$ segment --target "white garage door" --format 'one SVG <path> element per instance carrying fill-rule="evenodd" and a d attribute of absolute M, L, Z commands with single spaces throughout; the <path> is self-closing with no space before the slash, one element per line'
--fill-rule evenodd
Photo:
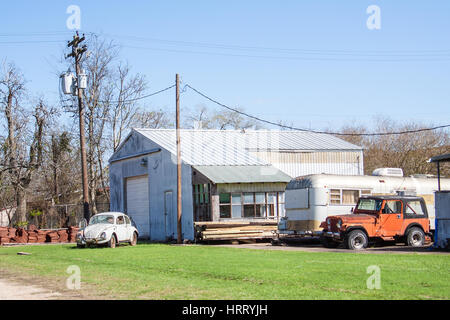
<path fill-rule="evenodd" d="M 128 215 L 133 219 L 137 226 L 139 232 L 139 236 L 143 238 L 149 238 L 149 209 L 148 186 L 148 175 L 130 178 L 126 178 L 126 210 Z"/>

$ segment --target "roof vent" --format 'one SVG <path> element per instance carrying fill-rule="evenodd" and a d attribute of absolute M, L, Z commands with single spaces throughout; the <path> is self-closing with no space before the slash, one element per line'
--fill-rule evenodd
<path fill-rule="evenodd" d="M 400 168 L 377 168 L 379 169 L 375 169 L 372 174 L 374 176 L 388 176 L 399 177 L 403 177 L 403 170 Z"/>

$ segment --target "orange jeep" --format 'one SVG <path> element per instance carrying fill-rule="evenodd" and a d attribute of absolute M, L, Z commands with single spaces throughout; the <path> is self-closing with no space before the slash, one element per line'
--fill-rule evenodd
<path fill-rule="evenodd" d="M 369 241 L 390 240 L 405 242 L 407 245 L 415 247 L 423 246 L 426 241 L 430 241 L 430 224 L 427 209 L 423 198 L 410 196 L 362 196 L 359 199 L 355 209 L 352 214 L 345 215 L 329 216 L 320 226 L 323 230 L 321 237 L 322 244 L 326 247 L 336 247 L 342 242 L 346 248 L 359 250 L 367 247 Z"/>

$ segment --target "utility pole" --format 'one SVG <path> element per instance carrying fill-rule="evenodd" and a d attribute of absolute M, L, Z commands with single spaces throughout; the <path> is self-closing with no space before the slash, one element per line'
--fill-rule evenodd
<path fill-rule="evenodd" d="M 86 45 L 83 45 L 80 49 L 79 44 L 85 40 L 84 34 L 80 39 L 78 32 L 77 31 L 75 36 L 74 36 L 72 41 L 68 43 L 68 47 L 72 47 L 72 53 L 66 56 L 66 58 L 74 57 L 75 69 L 77 81 L 77 92 L 78 106 L 79 118 L 80 140 L 81 155 L 82 175 L 83 199 L 83 206 L 84 218 L 89 221 L 90 215 L 89 208 L 88 185 L 87 169 L 85 131 L 84 109 L 83 104 L 83 90 L 80 86 L 80 80 L 81 68 L 80 63 L 82 56 L 87 50 Z"/>
<path fill-rule="evenodd" d="M 180 132 L 180 89 L 179 76 L 180 75 L 176 74 L 176 134 L 177 156 L 177 243 L 180 244 L 182 243 L 182 195 L 181 174 L 181 155 Z"/>

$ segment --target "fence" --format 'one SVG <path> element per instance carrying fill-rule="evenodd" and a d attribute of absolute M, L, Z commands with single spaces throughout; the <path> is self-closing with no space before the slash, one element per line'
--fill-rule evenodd
<path fill-rule="evenodd" d="M 53 205 L 43 208 L 34 207 L 27 216 L 28 220 L 28 224 L 32 224 L 41 229 L 55 229 L 73 226 L 78 226 L 79 222 L 84 218 L 84 211 L 83 204 L 60 204 L 56 205 Z M 109 211 L 109 203 L 96 203 L 97 212 L 105 212 Z M 92 213 L 92 205 L 91 207 L 91 215 Z"/>

